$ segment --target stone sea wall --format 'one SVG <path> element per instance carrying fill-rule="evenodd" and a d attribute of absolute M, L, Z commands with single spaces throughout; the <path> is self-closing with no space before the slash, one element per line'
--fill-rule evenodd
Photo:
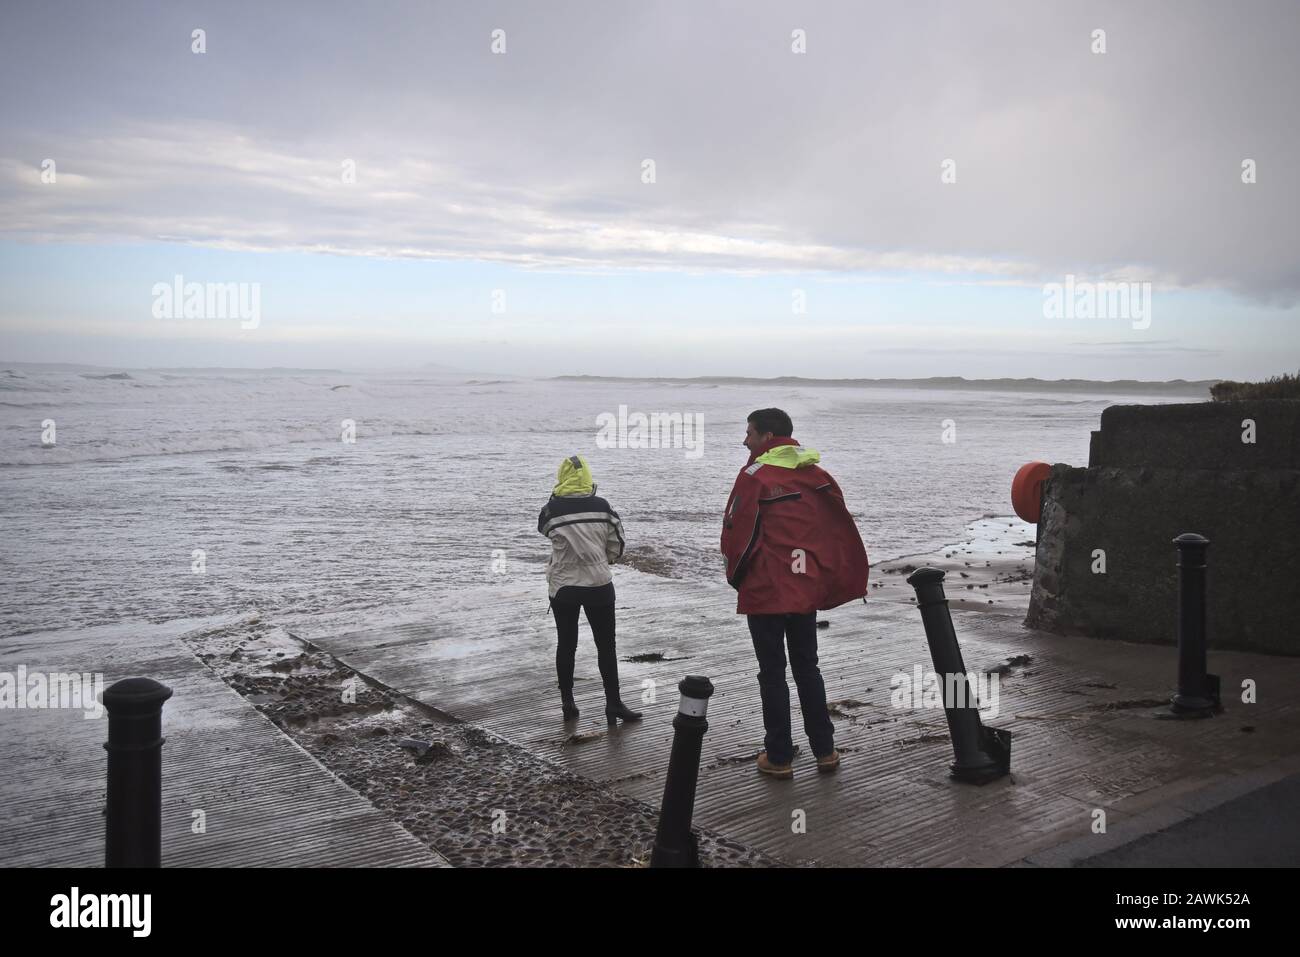
<path fill-rule="evenodd" d="M 1176 643 L 1177 551 L 1171 541 L 1185 531 L 1208 537 L 1208 646 L 1300 656 L 1300 401 L 1274 400 L 1151 406 L 1114 406 L 1103 411 L 1100 430 L 1093 433 L 1088 468 L 1055 465 L 1045 485 L 1028 625 L 1048 630 L 1132 641 Z"/>

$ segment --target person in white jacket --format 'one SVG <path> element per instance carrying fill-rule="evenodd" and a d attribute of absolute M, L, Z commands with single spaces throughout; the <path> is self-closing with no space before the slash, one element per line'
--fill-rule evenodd
<path fill-rule="evenodd" d="M 538 531 L 550 539 L 553 549 L 547 565 L 548 592 L 557 630 L 556 669 L 565 721 L 576 719 L 580 713 L 572 696 L 580 609 L 584 612 L 595 641 L 606 702 L 605 712 L 608 724 L 640 720 L 643 715 L 628 708 L 621 700 L 615 645 L 615 592 L 609 564 L 623 555 L 624 541 L 620 518 L 605 499 L 597 496 L 589 465 L 582 456 L 574 455 L 562 461 L 550 499 L 539 515 Z"/>

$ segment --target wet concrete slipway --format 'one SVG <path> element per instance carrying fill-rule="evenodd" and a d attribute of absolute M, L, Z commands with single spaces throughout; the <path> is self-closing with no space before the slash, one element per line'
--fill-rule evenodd
<path fill-rule="evenodd" d="M 163 866 L 448 866 L 445 860 L 388 818 L 321 765 L 211 671 L 176 636 L 177 624 L 129 629 L 105 628 L 9 638 L 0 648 L 0 672 L 70 671 L 103 673 L 108 684 L 134 674 L 163 680 L 174 692 L 163 713 Z M 87 718 L 81 709 L 23 709 L 0 712 L 0 866 L 98 867 L 104 864 L 107 717 Z"/>
<path fill-rule="evenodd" d="M 176 624 L 99 641 L 99 665 L 109 679 L 147 673 L 176 689 L 165 711 L 164 865 L 644 865 L 648 859 L 673 733 L 678 679 L 703 674 L 713 682 L 695 812 L 704 863 L 717 866 L 1066 866 L 1090 860 L 1140 864 L 1142 842 L 1300 772 L 1300 659 L 1212 651 L 1209 668 L 1222 677 L 1225 711 L 1205 721 L 1167 720 L 1163 706 L 1177 679 L 1172 645 L 1137 645 L 1039 633 L 1022 627 L 1023 609 L 951 612 L 968 671 L 999 673 L 998 715 L 985 723 L 1013 732 L 1012 775 L 979 788 L 948 777 L 952 753 L 943 711 L 891 702 L 891 678 L 931 666 L 919 612 L 905 601 L 870 600 L 822 613 L 819 651 L 844 766 L 834 775 L 818 775 L 804 741 L 792 782 L 761 777 L 753 768 L 762 730 L 753 650 L 730 589 L 669 580 L 618 567 L 618 643 L 626 701 L 645 712 L 645 721 L 608 730 L 590 633 L 582 625 L 576 694 L 582 718 L 562 723 L 553 675 L 554 631 L 536 582 L 482 585 L 434 606 L 391 610 L 382 628 L 345 620 L 270 627 L 254 619 L 186 628 Z M 96 864 L 102 861 L 103 723 L 58 710 L 5 713 L 0 746 L 0 863 L 11 865 Z M 0 670 L 65 661 L 68 652 L 49 634 L 4 645 Z M 1257 703 L 1243 704 L 1238 690 L 1248 678 L 1257 684 Z M 206 834 L 192 833 L 193 810 L 206 810 Z M 1219 849 L 1233 845 L 1232 832 L 1215 831 Z"/>
<path fill-rule="evenodd" d="M 763 730 L 753 649 L 729 588 L 671 582 L 619 568 L 617 572 L 621 677 L 630 702 L 646 680 L 655 682 L 655 702 L 640 704 L 645 722 L 606 730 L 593 648 L 584 626 L 575 695 L 583 715 L 568 727 L 560 719 L 552 672 L 553 630 L 534 589 L 487 588 L 458 596 L 467 613 L 378 629 L 302 636 L 366 674 L 593 780 L 655 806 L 661 800 L 677 702 L 676 683 L 685 674 L 706 675 L 718 689 L 711 701 L 694 819 L 702 826 L 793 864 L 903 866 L 1001 866 L 1019 863 L 1073 863 L 1300 770 L 1300 659 L 1213 651 L 1209 659 L 1225 690 L 1225 711 L 1214 718 L 1195 721 L 1166 720 L 1163 704 L 1176 684 L 1175 648 L 1062 637 L 1023 628 L 1023 613 L 952 611 L 967 670 L 1000 670 L 998 717 L 985 723 L 1013 732 L 1012 776 L 981 787 L 953 782 L 947 774 L 952 752 L 942 709 L 891 707 L 891 676 L 932 665 L 916 606 L 897 602 L 854 603 L 820 614 L 830 625 L 819 632 L 819 651 L 844 766 L 835 775 L 818 775 L 806 746 L 796 758 L 794 781 L 771 780 L 754 771 Z M 1241 704 L 1238 690 L 1246 678 L 1257 682 L 1258 704 Z M 1105 811 L 1106 833 L 1094 833 L 1097 810 Z M 668 659 L 641 663 L 626 659 L 646 655 Z"/>

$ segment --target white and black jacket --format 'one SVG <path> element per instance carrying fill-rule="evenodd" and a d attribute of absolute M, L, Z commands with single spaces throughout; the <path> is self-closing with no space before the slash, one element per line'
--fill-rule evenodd
<path fill-rule="evenodd" d="M 548 595 L 554 598 L 558 590 L 566 586 L 597 587 L 613 581 L 608 564 L 622 556 L 625 544 L 619 516 L 604 499 L 593 494 L 552 496 L 539 515 L 538 530 L 552 541 L 552 552 L 547 567 Z"/>

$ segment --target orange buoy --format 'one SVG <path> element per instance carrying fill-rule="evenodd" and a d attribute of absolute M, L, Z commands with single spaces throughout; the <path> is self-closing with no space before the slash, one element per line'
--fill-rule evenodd
<path fill-rule="evenodd" d="M 1042 484 L 1051 472 L 1050 464 L 1035 460 L 1026 464 L 1019 469 L 1012 482 L 1011 497 L 1014 510 L 1021 519 L 1030 523 L 1037 523 L 1041 515 Z"/>

